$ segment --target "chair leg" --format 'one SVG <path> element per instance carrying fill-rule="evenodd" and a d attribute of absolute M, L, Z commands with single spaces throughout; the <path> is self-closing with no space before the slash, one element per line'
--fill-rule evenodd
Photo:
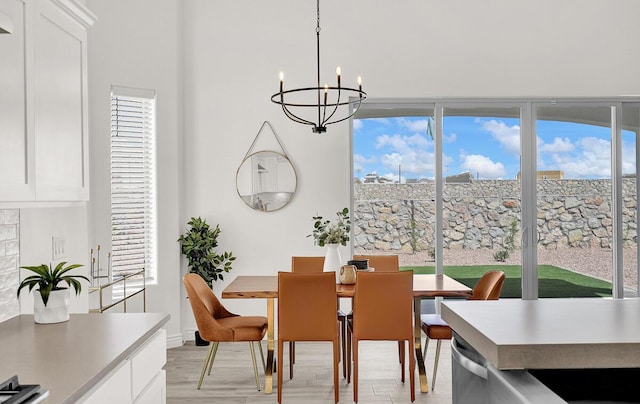
<path fill-rule="evenodd" d="M 353 343 L 353 382 L 354 382 L 353 386 L 354 402 L 358 403 L 358 340 L 354 338 Z"/>
<path fill-rule="evenodd" d="M 261 342 L 262 341 L 258 341 L 258 344 L 260 352 L 262 363 L 263 373 L 266 369 L 266 364 L 263 352 L 263 350 Z"/>
<path fill-rule="evenodd" d="M 213 362 L 215 358 L 219 344 L 219 342 L 214 342 L 213 345 L 214 345 L 212 355 L 209 364 L 208 373 L 206 374 L 210 375 L 212 370 Z"/>
<path fill-rule="evenodd" d="M 415 402 L 415 371 L 416 365 L 415 360 L 416 362 L 415 354 L 412 352 L 410 352 L 409 357 L 409 374 L 410 384 L 411 394 L 410 392 L 411 398 L 411 402 Z M 410 339 L 407 340 L 408 346 L 411 347 L 411 342 L 414 340 L 410 338 Z"/>
<path fill-rule="evenodd" d="M 438 338 L 436 348 L 436 353 L 434 365 L 434 370 L 431 385 L 431 390 L 434 390 L 435 388 L 436 377 L 439 359 L 440 353 L 441 344 L 442 340 Z"/>
<path fill-rule="evenodd" d="M 404 341 L 398 341 L 399 345 L 399 350 L 401 353 L 401 358 L 400 362 L 401 366 L 401 382 L 404 383 L 405 381 L 405 350 Z"/>
<path fill-rule="evenodd" d="M 349 324 L 347 324 L 347 377 L 347 381 L 348 385 L 351 381 L 352 367 L 352 334 L 351 329 Z"/>
<path fill-rule="evenodd" d="M 340 336 L 341 352 L 342 368 L 343 374 L 343 378 L 346 378 L 346 371 L 347 367 L 346 360 L 346 318 L 341 318 L 339 321 Z"/>
<path fill-rule="evenodd" d="M 334 398 L 336 404 L 339 402 L 339 369 L 338 371 L 339 363 L 340 354 L 339 356 L 340 345 L 339 342 L 336 338 L 333 342 L 333 356 L 334 386 Z"/>
<path fill-rule="evenodd" d="M 426 336 L 425 341 L 423 353 L 423 361 L 426 360 L 427 354 L 427 349 L 430 339 L 428 336 Z"/>
<path fill-rule="evenodd" d="M 277 372 L 277 399 L 278 403 L 282 403 L 282 386 L 283 364 L 283 353 L 284 341 L 278 338 L 278 345 L 277 360 L 279 368 Z"/>
<path fill-rule="evenodd" d="M 218 348 L 217 347 L 217 342 L 212 342 L 214 343 L 211 343 L 204 362 L 199 381 L 197 388 L 199 390 L 201 387 L 202 382 L 206 371 L 209 364 L 209 362 L 213 362 L 214 347 Z"/>
<path fill-rule="evenodd" d="M 257 386 L 257 390 L 260 392 L 261 388 L 258 375 L 257 364 L 256 358 L 255 351 L 254 341 L 250 341 L 250 348 L 253 366 L 256 384 Z"/>
<path fill-rule="evenodd" d="M 290 379 L 294 378 L 293 377 L 293 369 L 295 362 L 295 342 L 290 340 L 289 345 L 289 359 Z"/>
<path fill-rule="evenodd" d="M 398 347 L 399 361 L 401 364 L 404 357 L 404 351 L 403 353 L 404 346 L 404 342 L 402 341 L 398 341 Z"/>

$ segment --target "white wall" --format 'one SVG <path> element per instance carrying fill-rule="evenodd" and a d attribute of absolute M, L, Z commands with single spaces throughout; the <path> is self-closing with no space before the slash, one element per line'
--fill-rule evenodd
<path fill-rule="evenodd" d="M 179 51 L 179 0 L 135 0 L 113 0 L 107 1 L 89 0 L 86 5 L 99 18 L 89 32 L 89 59 L 91 151 L 91 208 L 92 226 L 90 240 L 93 245 L 100 244 L 105 251 L 110 250 L 110 189 L 109 180 L 110 96 L 111 85 L 151 89 L 156 90 L 157 121 L 158 193 L 158 285 L 147 285 L 147 312 L 169 312 L 171 319 L 166 327 L 170 345 L 175 340 L 181 340 L 180 309 L 180 291 L 182 287 L 180 275 L 179 247 L 176 242 L 181 230 L 179 217 L 180 139 L 182 132 L 179 123 L 180 100 L 179 75 L 180 58 Z"/>
<path fill-rule="evenodd" d="M 160 114 L 162 169 L 160 173 L 162 210 L 161 281 L 150 308 L 171 310 L 174 333 L 177 306 L 180 301 L 182 330 L 194 326 L 178 273 L 177 236 L 191 216 L 201 216 L 222 228 L 219 250 L 231 250 L 238 257 L 227 279 L 213 288 L 219 293 L 234 275 L 272 274 L 289 269 L 290 255 L 323 255 L 306 235 L 310 233 L 314 214 L 329 216 L 349 204 L 350 143 L 348 122 L 329 127 L 325 135 L 312 134 L 310 128 L 290 122 L 269 98 L 278 88 L 278 73 L 284 70 L 287 87 L 312 86 L 315 80 L 315 2 L 290 0 L 253 1 L 167 0 L 106 1 L 88 0 L 87 5 L 99 18 L 90 32 L 90 66 L 93 157 L 92 196 L 96 209 L 107 200 L 99 185 L 106 173 L 105 145 L 97 146 L 96 136 L 107 136 L 106 101 L 109 83 L 156 88 L 169 105 L 163 105 Z M 321 5 L 321 44 L 323 81 L 331 82 L 336 64 L 342 65 L 343 83 L 352 82 L 361 73 L 365 91 L 374 98 L 450 97 L 589 96 L 640 95 L 640 48 L 636 43 L 640 35 L 640 3 L 635 0 L 541 0 L 533 1 L 493 0 L 485 3 L 474 0 L 436 1 L 322 0 Z M 264 120 L 271 121 L 297 170 L 299 185 L 289 206 L 272 213 L 254 212 L 241 201 L 235 190 L 235 172 Z M 239 313 L 265 313 L 264 301 L 228 300 L 223 303 Z M 181 194 L 180 218 L 176 218 L 178 190 Z M 179 160 L 184 159 L 184 172 L 180 174 Z M 175 78 L 182 67 L 182 82 Z M 96 222 L 96 229 L 104 227 L 104 222 Z M 179 21 L 185 26 L 182 39 Z M 115 46 L 125 47 L 120 54 Z"/>
<path fill-rule="evenodd" d="M 64 261 L 70 264 L 83 264 L 82 268 L 74 269 L 71 273 L 89 276 L 89 252 L 87 224 L 87 210 L 85 206 L 71 207 L 33 208 L 20 209 L 20 266 L 36 266 L 50 263 L 54 266 L 58 263 Z M 88 292 L 89 284 L 82 280 L 82 293 L 77 296 L 71 291 L 70 313 L 86 313 L 88 309 Z M 24 289 L 20 297 L 20 310 L 21 314 L 33 313 L 33 294 Z M 52 236 L 64 237 L 64 254 L 58 259 L 53 259 Z M 30 275 L 29 271 L 20 269 L 20 280 Z"/>

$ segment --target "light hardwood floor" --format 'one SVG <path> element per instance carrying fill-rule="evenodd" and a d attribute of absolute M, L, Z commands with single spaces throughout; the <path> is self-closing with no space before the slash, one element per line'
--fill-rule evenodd
<path fill-rule="evenodd" d="M 194 403 L 256 404 L 277 402 L 277 379 L 275 373 L 273 393 L 268 395 L 256 389 L 249 347 L 249 343 L 221 343 L 215 361 L 211 375 L 205 377 L 201 390 L 196 389 L 197 384 L 207 348 L 195 346 L 193 342 L 187 342 L 183 347 L 168 349 L 167 378 L 167 404 Z M 331 343 L 300 343 L 296 344 L 296 362 L 293 380 L 288 379 L 288 358 L 286 350 L 284 356 L 286 362 L 283 383 L 283 403 L 297 404 L 301 403 L 322 404 L 334 402 L 331 354 Z M 409 381 L 400 383 L 400 366 L 397 354 L 397 342 L 360 342 L 360 364 L 359 403 L 395 403 L 410 403 Z M 443 341 L 435 391 L 421 393 L 416 369 L 416 403 L 433 404 L 451 404 L 451 364 L 449 342 Z M 341 403 L 353 403 L 353 388 L 342 376 L 342 368 L 340 363 L 340 382 L 339 391 Z M 435 349 L 435 342 L 430 345 L 426 362 L 429 384 L 432 376 Z M 264 374 L 260 372 L 261 382 L 264 383 Z"/>

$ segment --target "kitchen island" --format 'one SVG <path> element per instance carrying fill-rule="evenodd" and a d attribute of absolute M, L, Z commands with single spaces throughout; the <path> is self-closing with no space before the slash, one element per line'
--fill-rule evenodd
<path fill-rule="evenodd" d="M 442 316 L 455 333 L 452 343 L 454 404 L 470 402 L 478 403 L 484 389 L 489 403 L 529 403 L 582 402 L 595 399 L 599 402 L 640 402 L 638 394 L 629 389 L 640 376 L 640 299 L 581 298 L 577 299 L 545 299 L 533 300 L 503 299 L 496 301 L 444 301 L 441 307 Z M 475 391 L 470 391 L 468 386 L 476 386 Z"/>
<path fill-rule="evenodd" d="M 163 398 L 166 384 L 162 368 L 166 362 L 166 332 L 161 328 L 169 319 L 169 314 L 153 313 L 105 313 L 101 314 L 72 314 L 69 321 L 56 324 L 36 324 L 32 315 L 20 315 L 0 323 L 0 381 L 17 375 L 21 384 L 38 384 L 49 391 L 48 403 L 105 402 L 131 402 L 148 394 Z"/>

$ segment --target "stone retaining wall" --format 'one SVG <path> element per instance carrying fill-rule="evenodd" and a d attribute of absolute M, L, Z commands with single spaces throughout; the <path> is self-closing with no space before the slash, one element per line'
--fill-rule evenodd
<path fill-rule="evenodd" d="M 356 249 L 371 251 L 391 251 L 407 253 L 427 250 L 434 246 L 435 208 L 435 184 L 431 182 L 416 184 L 356 184 L 354 191 L 354 211 L 352 215 L 352 226 L 354 230 L 354 245 Z M 547 249 L 562 249 L 571 247 L 588 248 L 610 248 L 612 237 L 611 198 L 610 180 L 540 180 L 538 184 L 538 210 L 537 221 L 540 246 Z M 443 243 L 445 249 L 502 249 L 505 237 L 515 227 L 515 247 L 520 245 L 520 182 L 516 180 L 485 180 L 468 183 L 444 184 Z M 623 239 L 625 245 L 636 245 L 636 179 L 623 179 Z"/>

